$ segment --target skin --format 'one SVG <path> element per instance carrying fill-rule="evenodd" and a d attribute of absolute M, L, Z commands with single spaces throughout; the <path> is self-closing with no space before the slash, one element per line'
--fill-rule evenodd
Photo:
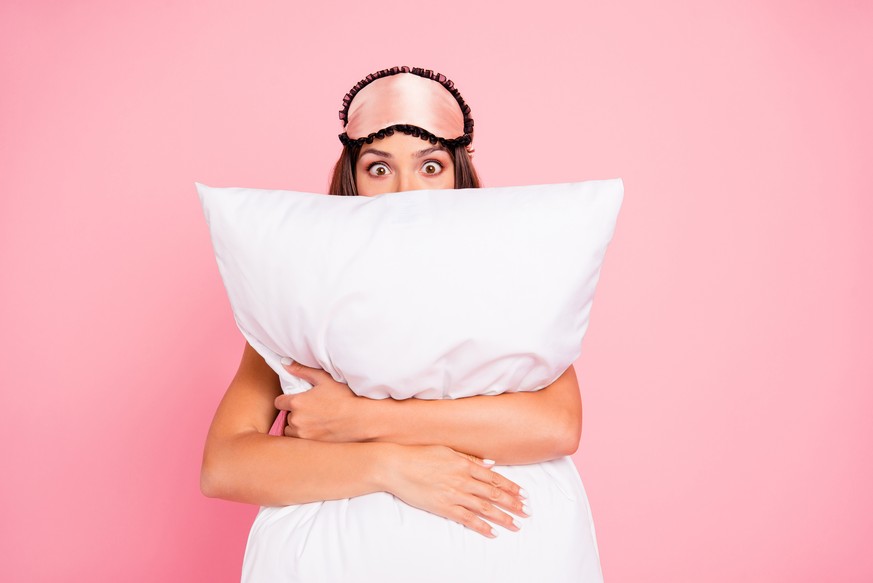
<path fill-rule="evenodd" d="M 277 375 L 247 343 L 237 372 L 220 403 L 207 436 L 201 473 L 201 490 L 208 496 L 263 505 L 286 505 L 352 497 L 379 491 L 389 492 L 413 506 L 448 518 L 491 538 L 498 535 L 490 523 L 512 530 L 519 530 L 511 515 L 528 516 L 525 493 L 519 486 L 491 469 L 491 465 L 533 463 L 572 454 L 577 449 L 581 430 L 582 408 L 578 384 L 572 365 L 551 385 L 538 391 L 448 400 L 375 400 L 357 396 L 345 384 L 334 381 L 327 372 L 293 363 L 286 369 L 313 384 L 312 390 L 296 395 L 282 395 Z M 355 169 L 359 194 L 369 196 L 409 190 L 453 188 L 454 168 L 448 151 L 418 138 L 399 133 L 363 147 Z M 289 411 L 284 436 L 267 435 L 279 410 Z"/>
<path fill-rule="evenodd" d="M 374 196 L 386 193 L 425 189 L 449 189 L 454 187 L 454 167 L 450 154 L 439 144 L 434 145 L 413 136 L 397 133 L 392 136 L 362 147 L 356 166 L 356 182 L 360 196 Z"/>

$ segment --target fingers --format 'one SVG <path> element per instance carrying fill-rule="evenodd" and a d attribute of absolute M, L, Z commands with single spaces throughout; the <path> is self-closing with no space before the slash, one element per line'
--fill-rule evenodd
<path fill-rule="evenodd" d="M 477 464 L 475 456 L 466 456 L 471 458 L 470 475 L 474 480 L 470 482 L 468 492 L 460 494 L 459 506 L 464 511 L 456 511 L 459 523 L 489 538 L 497 537 L 497 532 L 485 520 L 513 531 L 520 531 L 520 523 L 514 518 L 502 510 L 506 510 L 520 517 L 529 517 L 530 513 L 526 502 L 527 494 L 519 485 L 482 464 L 490 460 L 480 460 Z"/>
<path fill-rule="evenodd" d="M 483 465 L 487 467 L 491 467 L 495 464 L 495 460 L 480 458 L 471 454 L 466 453 L 452 450 L 457 454 L 474 462 L 480 465 Z"/>
<path fill-rule="evenodd" d="M 281 360 L 282 367 L 291 374 L 308 382 L 314 386 L 328 379 L 332 379 L 331 375 L 324 370 L 305 366 L 284 356 Z"/>
<path fill-rule="evenodd" d="M 500 474 L 490 469 L 494 464 L 494 460 L 482 459 L 467 453 L 455 452 L 475 463 L 470 468 L 471 474 L 478 482 L 476 494 L 484 499 L 488 499 L 519 516 L 526 517 L 530 516 L 529 509 L 526 504 L 527 494 L 519 485 Z"/>
<path fill-rule="evenodd" d="M 292 394 L 281 394 L 274 399 L 274 407 L 279 410 L 291 411 L 292 406 L 292 401 L 296 395 Z"/>
<path fill-rule="evenodd" d="M 520 527 L 519 521 L 509 513 L 524 517 L 530 516 L 525 504 L 527 495 L 517 484 L 492 470 L 493 462 L 462 453 L 445 446 L 404 446 L 400 451 L 403 455 L 404 461 L 390 492 L 411 505 L 447 518 L 488 538 L 497 537 L 499 525 L 511 531 L 518 531 Z"/>
<path fill-rule="evenodd" d="M 492 506 L 498 506 L 521 517 L 530 517 L 529 509 L 526 503 L 526 498 L 516 493 L 511 493 L 500 485 L 501 480 L 507 480 L 494 472 L 488 472 L 492 475 L 478 478 L 471 488 L 471 493 L 481 500 Z M 501 519 L 496 522 L 509 529 L 513 518 L 498 510 L 496 515 Z M 487 518 L 491 519 L 491 515 L 482 514 Z"/>
<path fill-rule="evenodd" d="M 496 532 L 491 525 L 484 522 L 484 519 L 511 531 L 516 531 L 520 530 L 520 526 L 519 522 L 496 506 L 493 502 L 486 498 L 470 494 L 465 496 L 461 506 L 475 516 L 473 519 L 462 513 L 462 518 L 466 518 L 469 524 L 464 524 L 480 533 L 490 537 L 496 536 Z M 486 528 L 485 528 L 479 523 L 484 523 Z"/>
<path fill-rule="evenodd" d="M 516 508 L 520 513 L 523 504 L 495 486 L 489 486 L 479 481 L 480 486 L 472 488 L 477 492 L 471 493 L 456 492 L 456 502 L 447 517 L 489 538 L 497 537 L 497 531 L 486 520 L 514 532 L 520 531 L 520 523 L 497 506 Z M 519 516 L 528 516 L 525 512 Z"/>
<path fill-rule="evenodd" d="M 480 465 L 471 465 L 470 470 L 473 477 L 485 483 L 493 485 L 497 487 L 511 495 L 523 498 L 527 497 L 526 493 L 519 485 L 500 474 L 487 467 Z"/>
<path fill-rule="evenodd" d="M 446 517 L 488 538 L 496 538 L 498 532 L 491 525 L 486 522 L 470 509 L 463 506 L 458 505 L 453 507 Z"/>

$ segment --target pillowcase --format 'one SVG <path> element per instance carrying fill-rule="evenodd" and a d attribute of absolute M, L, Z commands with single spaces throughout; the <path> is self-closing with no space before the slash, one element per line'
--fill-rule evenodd
<path fill-rule="evenodd" d="M 286 356 L 307 366 L 324 369 L 359 395 L 374 398 L 459 398 L 473 395 L 538 390 L 554 382 L 579 356 L 604 255 L 614 229 L 623 194 L 621 179 L 572 183 L 472 189 L 421 190 L 351 197 L 278 190 L 215 188 L 196 183 L 217 261 L 237 325 L 246 339 L 279 376 L 284 393 L 304 391 L 312 386 L 284 370 L 279 360 Z"/>

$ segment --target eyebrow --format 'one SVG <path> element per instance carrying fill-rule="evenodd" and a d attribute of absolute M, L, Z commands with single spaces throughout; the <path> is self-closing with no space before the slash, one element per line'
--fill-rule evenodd
<path fill-rule="evenodd" d="M 411 157 L 420 158 L 436 151 L 441 151 L 448 152 L 443 146 L 433 146 L 428 148 L 412 153 Z M 393 159 L 393 155 L 387 152 L 373 148 L 370 148 L 360 154 L 362 156 L 368 154 L 372 154 L 383 157 Z"/>

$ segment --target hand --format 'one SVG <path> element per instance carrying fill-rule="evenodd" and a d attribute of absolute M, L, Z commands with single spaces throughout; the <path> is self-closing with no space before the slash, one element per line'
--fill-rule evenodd
<path fill-rule="evenodd" d="M 498 534 L 485 519 L 513 531 L 519 531 L 519 525 L 502 508 L 522 517 L 530 516 L 526 504 L 526 495 L 520 486 L 489 468 L 494 462 L 459 452 L 442 445 L 396 445 L 398 451 L 389 461 L 387 490 L 408 504 L 455 521 L 489 538 L 494 538 Z"/>
<path fill-rule="evenodd" d="M 353 442 L 366 440 L 361 423 L 369 399 L 355 395 L 347 385 L 336 381 L 324 370 L 313 368 L 295 362 L 290 365 L 283 365 L 288 372 L 313 384 L 312 388 L 302 393 L 285 395 L 281 395 L 275 399 L 274 404 L 277 409 L 288 411 L 287 422 L 283 433 L 287 436 L 329 442 Z"/>

